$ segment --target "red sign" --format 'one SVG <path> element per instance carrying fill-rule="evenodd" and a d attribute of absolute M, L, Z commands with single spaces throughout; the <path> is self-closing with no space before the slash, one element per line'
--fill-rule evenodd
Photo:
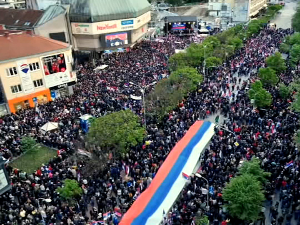
<path fill-rule="evenodd" d="M 116 29 L 117 28 L 117 24 L 114 24 L 112 25 L 107 24 L 104 26 L 97 25 L 97 30 L 103 30 Z"/>
<path fill-rule="evenodd" d="M 4 30 L 4 26 L 2 25 L 0 25 L 0 30 Z"/>

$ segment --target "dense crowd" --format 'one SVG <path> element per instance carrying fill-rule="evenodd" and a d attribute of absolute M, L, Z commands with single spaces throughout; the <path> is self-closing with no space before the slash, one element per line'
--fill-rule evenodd
<path fill-rule="evenodd" d="M 270 89 L 274 99 L 271 110 L 258 110 L 253 107 L 247 95 L 250 81 L 257 78 L 257 70 L 265 65 L 265 58 L 275 52 L 285 35 L 291 34 L 290 30 L 278 30 L 264 29 L 258 36 L 251 38 L 237 54 L 231 57 L 220 67 L 210 72 L 197 91 L 181 102 L 177 108 L 165 117 L 163 124 L 158 125 L 155 118 L 148 118 L 147 123 L 148 136 L 144 143 L 133 148 L 122 161 L 110 162 L 104 170 L 95 172 L 84 178 L 79 171 L 87 165 L 84 160 L 71 167 L 66 160 L 74 149 L 74 141 L 82 138 L 83 134 L 78 123 L 78 118 L 85 113 L 98 117 L 112 111 L 129 108 L 140 115 L 142 111 L 141 103 L 128 97 L 132 94 L 138 96 L 139 89 L 132 82 L 140 86 L 147 86 L 149 92 L 154 82 L 168 75 L 167 58 L 174 53 L 175 49 L 183 49 L 195 40 L 190 37 L 178 37 L 170 36 L 159 41 L 144 41 L 133 48 L 130 52 L 113 54 L 103 59 L 100 63 L 108 65 L 107 69 L 98 71 L 92 65 L 87 63 L 79 67 L 79 81 L 74 90 L 74 95 L 51 102 L 34 109 L 23 110 L 14 115 L 9 115 L 1 118 L 1 152 L 5 158 L 19 155 L 22 151 L 20 147 L 20 138 L 26 134 L 32 135 L 40 142 L 62 150 L 58 152 L 58 156 L 32 174 L 28 174 L 13 168 L 7 167 L 11 176 L 12 190 L 0 196 L 0 224 L 39 224 L 42 220 L 46 224 L 85 224 L 90 220 L 99 221 L 105 219 L 116 225 L 120 216 L 127 210 L 140 193 L 148 187 L 160 166 L 176 143 L 196 120 L 220 113 L 224 118 L 224 129 L 217 130 L 208 149 L 204 152 L 198 172 L 208 180 L 208 188 L 205 180 L 196 176 L 191 176 L 191 181 L 183 191 L 165 219 L 165 224 L 191 224 L 198 212 L 206 213 L 213 224 L 226 224 L 227 212 L 223 207 L 222 188 L 235 174 L 240 163 L 255 156 L 261 158 L 263 168 L 272 173 L 267 191 L 269 204 L 275 191 L 279 192 L 280 197 L 279 202 L 272 202 L 271 215 L 272 224 L 280 224 L 284 221 L 288 224 L 292 217 L 300 218 L 300 202 L 298 162 L 299 154 L 291 139 L 298 126 L 298 116 L 288 109 L 288 102 L 280 98 L 277 88 Z M 66 178 L 77 179 L 85 192 L 72 206 L 63 202 L 55 191 Z M 62 125 L 59 130 L 45 135 L 39 132 L 39 127 L 48 121 L 57 121 Z M 289 68 L 280 78 L 285 82 L 291 82 L 295 72 Z M 280 213 L 278 204 L 286 212 Z M 207 203 L 210 211 L 205 211 Z M 205 201 L 209 193 L 209 202 Z"/>

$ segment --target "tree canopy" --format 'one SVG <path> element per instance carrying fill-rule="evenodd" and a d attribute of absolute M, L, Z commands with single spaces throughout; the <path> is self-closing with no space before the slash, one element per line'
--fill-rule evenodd
<path fill-rule="evenodd" d="M 270 56 L 266 59 L 266 62 L 267 66 L 276 71 L 277 75 L 278 74 L 286 70 L 286 66 L 285 61 L 282 57 L 281 53 L 277 52 L 274 55 Z"/>
<path fill-rule="evenodd" d="M 248 221 L 256 221 L 259 217 L 265 198 L 262 190 L 262 186 L 260 182 L 255 179 L 257 178 L 250 174 L 246 173 L 242 175 L 234 178 L 226 185 L 223 191 L 223 199 L 228 202 L 225 206 L 232 217 L 237 218 L 241 220 Z"/>
<path fill-rule="evenodd" d="M 141 126 L 140 118 L 130 110 L 122 110 L 98 118 L 92 121 L 89 131 L 87 135 L 87 142 L 92 145 L 100 147 L 102 153 L 111 153 L 112 151 L 116 154 L 122 153 L 126 153 L 130 147 L 135 146 L 142 141 L 146 133 L 145 128 Z"/>
<path fill-rule="evenodd" d="M 264 86 L 274 86 L 278 83 L 279 79 L 277 75 L 276 76 L 276 71 L 268 67 L 266 68 L 260 68 L 259 71 L 259 76 L 260 80 Z"/>
<path fill-rule="evenodd" d="M 220 65 L 222 64 L 222 60 L 220 58 L 214 57 L 209 57 L 205 60 L 206 66 L 206 68 L 219 66 Z"/>
<path fill-rule="evenodd" d="M 188 65 L 188 61 L 187 57 L 188 57 L 186 53 L 180 52 L 181 53 L 177 53 L 173 55 L 169 58 L 169 68 L 173 71 L 175 71 L 177 69 Z"/>
<path fill-rule="evenodd" d="M 270 175 L 270 173 L 266 172 L 262 169 L 260 165 L 260 161 L 259 159 L 254 157 L 254 158 L 251 159 L 251 161 L 247 161 L 243 162 L 243 163 L 239 170 L 239 174 L 244 175 L 244 174 L 248 174 L 253 175 L 256 179 L 257 180 L 263 184 L 267 182 L 267 177 L 271 176 Z"/>
<path fill-rule="evenodd" d="M 270 106 L 272 103 L 272 95 L 266 90 L 262 87 L 262 85 L 261 81 L 257 81 L 251 85 L 251 90 L 250 88 L 248 95 L 249 93 L 249 98 L 254 100 L 254 103 L 258 108 Z"/>
<path fill-rule="evenodd" d="M 284 99 L 287 99 L 290 95 L 291 92 L 290 91 L 289 87 L 282 83 L 280 83 L 279 86 L 279 92 L 280 96 Z"/>
<path fill-rule="evenodd" d="M 292 21 L 292 27 L 296 32 L 300 32 L 300 8 L 299 3 L 296 10 L 296 12 L 293 16 Z"/>
<path fill-rule="evenodd" d="M 63 198 L 63 200 L 69 201 L 67 202 L 72 203 L 74 200 L 75 199 L 81 196 L 83 192 L 82 188 L 81 188 L 76 180 L 67 179 L 63 181 L 63 186 L 59 188 L 58 187 L 56 191 L 61 195 L 59 196 Z"/>
<path fill-rule="evenodd" d="M 296 66 L 299 64 L 300 60 L 300 44 L 294 44 L 291 49 L 290 52 L 290 61 L 291 65 Z"/>
<path fill-rule="evenodd" d="M 196 90 L 198 85 L 203 81 L 203 76 L 198 73 L 197 69 L 190 67 L 183 67 L 171 73 L 169 80 L 171 84 L 172 85 L 177 89 L 181 91 L 184 95 L 185 94 L 189 92 L 194 91 Z"/>

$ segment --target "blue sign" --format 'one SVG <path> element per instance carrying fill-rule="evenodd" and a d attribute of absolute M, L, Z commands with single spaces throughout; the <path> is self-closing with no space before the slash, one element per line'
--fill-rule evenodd
<path fill-rule="evenodd" d="M 122 22 L 121 20 L 121 25 L 124 26 L 129 25 L 133 25 L 134 24 L 134 20 L 123 20 Z"/>

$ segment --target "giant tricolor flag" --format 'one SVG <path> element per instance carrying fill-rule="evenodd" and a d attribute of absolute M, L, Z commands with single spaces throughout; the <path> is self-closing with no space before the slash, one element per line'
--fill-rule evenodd
<path fill-rule="evenodd" d="M 137 199 L 121 220 L 120 225 L 159 225 L 163 219 L 163 212 L 168 212 L 179 194 L 185 185 L 188 177 L 192 174 L 197 164 L 200 155 L 214 134 L 214 124 L 210 122 L 198 121 L 193 124 L 185 135 L 176 145 L 171 151 L 149 186 Z"/>

